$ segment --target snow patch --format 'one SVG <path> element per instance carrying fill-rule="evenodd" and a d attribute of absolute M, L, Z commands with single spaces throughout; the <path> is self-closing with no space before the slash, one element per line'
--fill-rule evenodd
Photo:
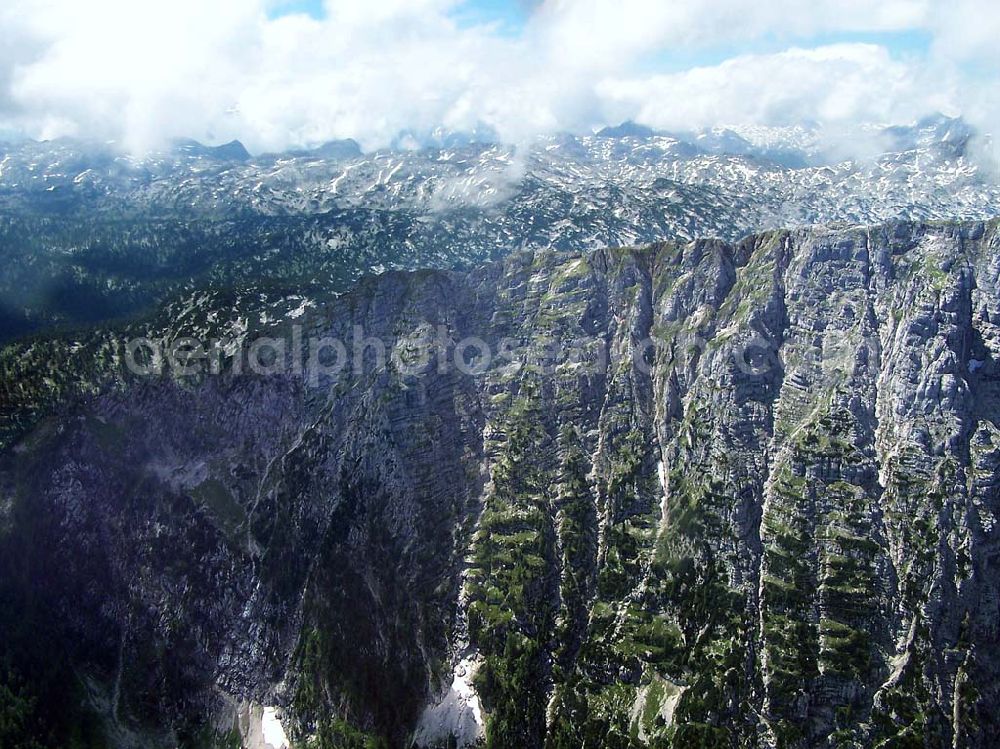
<path fill-rule="evenodd" d="M 244 703 L 238 707 L 238 726 L 244 749 L 291 749 L 291 745 L 280 719 L 277 707 L 269 706 L 263 706 L 253 703 Z"/>
<path fill-rule="evenodd" d="M 438 703 L 427 707 L 422 715 L 413 739 L 414 745 L 419 747 L 434 746 L 446 742 L 454 736 L 458 747 L 467 747 L 473 745 L 484 736 L 484 722 L 481 703 L 473 685 L 473 680 L 480 664 L 472 658 L 465 658 L 456 665 L 453 671 L 453 680 L 449 690 Z"/>
<path fill-rule="evenodd" d="M 286 317 L 293 318 L 299 318 L 306 312 L 307 308 L 314 306 L 312 301 L 306 298 L 301 301 L 298 307 L 289 311 Z"/>
<path fill-rule="evenodd" d="M 261 728 L 265 749 L 289 749 L 290 745 L 282 725 L 277 715 L 276 707 L 264 707 L 261 723 Z"/>
<path fill-rule="evenodd" d="M 658 477 L 662 491 L 661 500 L 661 523 L 665 522 L 667 516 L 669 496 L 666 471 L 664 463 L 662 459 L 657 462 L 657 471 Z"/>

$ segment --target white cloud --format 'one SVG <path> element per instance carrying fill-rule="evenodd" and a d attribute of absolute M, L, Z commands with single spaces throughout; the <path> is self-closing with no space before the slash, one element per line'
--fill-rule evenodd
<path fill-rule="evenodd" d="M 839 44 L 810 49 L 792 49 L 778 54 L 741 56 L 712 67 L 698 68 L 680 73 L 645 78 L 604 80 L 599 89 L 613 116 L 636 112 L 639 120 L 655 127 L 673 130 L 731 124 L 791 125 L 813 120 L 836 126 L 860 122 L 888 123 L 909 121 L 935 109 L 950 108 L 947 94 L 928 99 L 916 71 L 907 64 L 892 59 L 883 47 L 866 44 Z"/>
<path fill-rule="evenodd" d="M 960 109 L 985 122 L 998 110 L 982 86 L 971 83 L 969 71 L 991 55 L 1000 13 L 989 0 L 959 0 L 959 6 L 938 0 L 812 0 L 617 0 L 551 0 L 541 3 L 520 35 L 513 37 L 491 26 L 465 27 L 454 20 L 460 0 L 327 0 L 324 21 L 301 15 L 269 19 L 269 0 L 6 0 L 0 8 L 0 126 L 16 126 L 39 138 L 70 134 L 119 139 L 137 151 L 170 137 L 187 136 L 216 142 L 239 137 L 254 151 L 314 143 L 337 137 L 355 137 L 369 148 L 386 144 L 402 130 L 467 129 L 484 123 L 513 141 L 560 129 L 581 130 L 632 117 L 660 127 L 687 128 L 719 124 L 790 122 L 797 119 L 845 122 L 902 121 L 942 108 Z M 929 58 L 895 59 L 877 45 L 840 44 L 768 54 L 736 55 L 742 46 L 765 40 L 772 46 L 821 35 L 932 29 L 935 41 Z M 666 75 L 649 74 L 649 56 L 680 47 L 695 57 L 700 50 L 732 50 L 734 56 L 723 64 Z"/>
<path fill-rule="evenodd" d="M 929 0 L 887 0 L 878 4 L 867 0 L 767 0 L 692 0 L 669 2 L 662 0 L 549 0 L 535 18 L 555 46 L 575 57 L 591 59 L 628 59 L 664 46 L 702 47 L 749 40 L 767 36 L 788 37 L 838 32 L 859 32 L 896 31 L 920 25 L 929 12 Z"/>
<path fill-rule="evenodd" d="M 993 134 L 992 147 L 983 155 L 991 159 L 993 167 L 1000 175 L 1000 56 L 997 47 L 1000 37 L 1000 5 L 992 0 L 956 0 L 952 3 L 936 5 L 929 22 L 935 32 L 932 50 L 932 64 L 941 74 L 950 76 L 959 92 L 963 115 L 985 131 Z"/>

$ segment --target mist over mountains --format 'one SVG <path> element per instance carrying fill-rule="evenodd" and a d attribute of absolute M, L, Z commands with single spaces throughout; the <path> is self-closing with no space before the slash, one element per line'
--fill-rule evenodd
<path fill-rule="evenodd" d="M 411 150 L 397 148 L 364 153 L 354 141 L 331 142 L 312 150 L 252 155 L 238 142 L 209 147 L 189 140 L 141 158 L 124 155 L 112 145 L 69 140 L 8 144 L 0 161 L 0 227 L 7 264 L 0 276 L 0 310 L 4 339 L 54 325 L 65 327 L 145 313 L 177 291 L 264 282 L 300 293 L 314 287 L 339 292 L 363 274 L 391 269 L 466 266 L 519 249 L 589 249 L 709 235 L 732 240 L 756 230 L 828 222 L 873 223 L 890 219 L 972 219 L 993 216 L 999 193 L 993 173 L 977 158 L 982 137 L 963 121 L 939 116 L 912 125 L 869 131 L 866 157 L 844 160 L 820 131 L 811 128 L 716 130 L 670 136 L 630 122 L 589 136 L 556 135 L 524 148 L 452 134 L 438 134 L 435 144 Z"/>

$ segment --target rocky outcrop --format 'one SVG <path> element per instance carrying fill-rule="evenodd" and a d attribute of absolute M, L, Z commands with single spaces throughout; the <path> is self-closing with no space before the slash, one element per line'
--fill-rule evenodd
<path fill-rule="evenodd" d="M 236 704 L 276 705 L 289 738 L 328 747 L 376 738 L 392 746 L 485 740 L 490 746 L 990 746 L 997 728 L 1000 469 L 1000 225 L 994 222 L 777 231 L 732 244 L 709 240 L 580 254 L 528 252 L 468 273 L 388 273 L 302 318 L 305 336 L 388 342 L 384 363 L 369 345 L 365 364 L 311 381 L 294 371 L 134 380 L 85 400 L 38 426 L 3 457 L 0 516 L 8 595 L 36 601 L 76 669 L 104 693 L 105 721 L 144 746 L 188 740 Z"/>

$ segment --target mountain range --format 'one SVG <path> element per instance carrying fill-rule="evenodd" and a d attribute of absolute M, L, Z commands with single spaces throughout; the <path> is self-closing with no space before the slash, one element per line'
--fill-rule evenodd
<path fill-rule="evenodd" d="M 0 161 L 3 344 L 0 365 L 0 747 L 148 748 L 423 747 L 993 747 L 1000 705 L 1000 412 L 1000 187 L 974 156 L 975 134 L 960 121 L 936 118 L 875 133 L 881 154 L 847 161 L 830 155 L 808 129 L 663 135 L 630 123 L 585 137 L 561 136 L 524 148 L 458 139 L 417 150 L 368 153 L 345 141 L 311 151 L 253 156 L 237 143 L 214 148 L 187 141 L 140 160 L 91 143 L 13 143 Z M 152 346 L 221 340 L 218 370 L 125 366 L 135 339 Z M 276 353 L 262 370 L 244 365 L 241 356 L 265 336 Z M 356 359 L 336 368 L 319 351 L 340 340 Z"/>
<path fill-rule="evenodd" d="M 853 134 L 851 143 L 864 157 L 845 158 L 833 139 L 809 128 L 717 130 L 685 135 L 666 135 L 629 123 L 588 136 L 557 135 L 522 148 L 439 133 L 426 148 L 363 153 L 354 141 L 333 142 L 312 150 L 252 157 L 239 142 L 210 148 L 188 140 L 140 158 L 124 155 L 112 144 L 66 141 L 13 143 L 0 150 L 0 250 L 5 266 L 0 276 L 0 340 L 55 327 L 72 328 L 146 313 L 185 290 L 250 284 L 343 291 L 363 275 L 388 269 L 470 267 L 513 251 L 539 249 L 582 250 L 712 236 L 732 241 L 754 231 L 835 222 L 873 224 L 888 220 L 973 220 L 993 217 L 1000 194 L 995 173 L 981 165 L 982 138 L 960 120 L 937 117 L 913 125 Z"/>

